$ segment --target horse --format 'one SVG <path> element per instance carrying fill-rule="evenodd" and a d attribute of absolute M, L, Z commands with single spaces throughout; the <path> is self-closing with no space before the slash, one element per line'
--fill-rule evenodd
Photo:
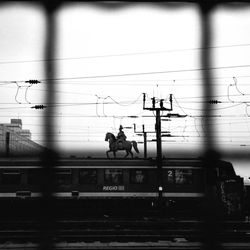
<path fill-rule="evenodd" d="M 109 152 L 113 152 L 114 158 L 116 158 L 116 151 L 121 150 L 126 150 L 126 155 L 123 157 L 126 158 L 129 154 L 130 153 L 132 158 L 133 158 L 132 147 L 133 145 L 133 147 L 137 154 L 139 151 L 137 146 L 137 142 L 135 141 L 123 141 L 122 143 L 122 147 L 119 147 L 116 137 L 111 133 L 107 132 L 109 133 L 106 133 L 105 141 L 109 141 L 109 149 L 110 150 L 106 151 L 107 158 L 111 158 L 109 156 Z"/>

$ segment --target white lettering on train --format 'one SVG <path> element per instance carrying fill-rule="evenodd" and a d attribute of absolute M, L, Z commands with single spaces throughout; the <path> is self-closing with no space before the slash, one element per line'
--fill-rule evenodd
<path fill-rule="evenodd" d="M 103 191 L 124 191 L 125 189 L 125 187 L 123 186 L 103 186 Z"/>

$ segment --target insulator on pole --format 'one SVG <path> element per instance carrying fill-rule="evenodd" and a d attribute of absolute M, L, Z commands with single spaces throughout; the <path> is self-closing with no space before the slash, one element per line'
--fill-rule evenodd
<path fill-rule="evenodd" d="M 152 104 L 153 110 L 155 107 L 155 101 L 156 103 L 155 98 L 154 96 L 152 99 Z"/>
<path fill-rule="evenodd" d="M 38 109 L 43 109 L 47 107 L 44 105 L 34 105 L 36 106 L 32 106 L 31 108 Z"/>
<path fill-rule="evenodd" d="M 160 108 L 163 109 L 164 108 L 163 103 L 163 99 L 161 99 L 160 102 Z"/>
<path fill-rule="evenodd" d="M 30 79 L 32 80 L 25 81 L 26 83 L 35 84 L 42 83 L 38 80 Z"/>
<path fill-rule="evenodd" d="M 221 103 L 221 101 L 215 100 L 209 100 L 208 103 L 212 104 L 216 104 Z"/>

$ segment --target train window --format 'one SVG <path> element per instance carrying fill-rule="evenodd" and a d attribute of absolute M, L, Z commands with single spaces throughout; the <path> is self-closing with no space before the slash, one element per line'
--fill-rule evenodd
<path fill-rule="evenodd" d="M 56 185 L 67 185 L 71 184 L 71 169 L 57 169 L 54 174 L 54 180 Z"/>
<path fill-rule="evenodd" d="M 21 181 L 21 174 L 19 170 L 15 170 L 11 169 L 13 170 L 9 169 L 11 170 L 4 170 L 2 173 L 2 184 L 7 185 L 19 185 Z"/>
<path fill-rule="evenodd" d="M 40 169 L 31 169 L 29 170 L 28 171 L 28 184 L 31 185 L 39 185 L 41 183 L 42 177 L 42 173 Z"/>
<path fill-rule="evenodd" d="M 130 173 L 130 182 L 133 184 L 145 184 L 147 181 L 147 174 L 145 170 L 131 170 Z"/>
<path fill-rule="evenodd" d="M 170 184 L 174 184 L 174 170 L 168 170 L 167 173 L 167 182 Z"/>
<path fill-rule="evenodd" d="M 179 169 L 175 170 L 175 181 L 177 185 L 180 184 L 184 185 L 191 184 L 192 184 L 193 181 L 191 180 L 193 179 L 192 176 L 192 170 L 190 169 L 185 170 L 183 169 Z"/>
<path fill-rule="evenodd" d="M 79 174 L 79 183 L 82 184 L 96 184 L 97 182 L 97 170 L 90 169 L 86 170 L 84 169 L 80 169 Z"/>
<path fill-rule="evenodd" d="M 123 182 L 123 171 L 120 169 L 106 169 L 104 175 L 104 181 L 106 185 L 115 185 L 122 184 Z"/>

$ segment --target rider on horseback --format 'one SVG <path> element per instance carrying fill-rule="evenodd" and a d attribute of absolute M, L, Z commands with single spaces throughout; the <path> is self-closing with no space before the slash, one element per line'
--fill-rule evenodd
<path fill-rule="evenodd" d="M 127 141 L 124 132 L 122 131 L 123 127 L 121 125 L 119 129 L 120 131 L 118 134 L 117 138 L 111 133 L 106 133 L 105 141 L 108 141 L 109 143 L 109 150 L 107 151 L 106 152 L 107 157 L 109 158 L 109 152 L 113 152 L 114 156 L 115 159 L 116 155 L 116 152 L 119 150 L 125 150 L 127 154 L 124 156 L 126 157 L 130 154 L 133 159 L 132 147 L 136 152 L 137 153 L 139 153 L 139 151 L 137 147 L 137 142 L 135 141 Z"/>
<path fill-rule="evenodd" d="M 125 143 L 126 138 L 127 138 L 124 132 L 122 131 L 123 127 L 124 126 L 120 125 L 119 130 L 119 132 L 117 136 L 117 144 L 119 148 L 121 148 L 123 144 L 124 141 Z"/>

